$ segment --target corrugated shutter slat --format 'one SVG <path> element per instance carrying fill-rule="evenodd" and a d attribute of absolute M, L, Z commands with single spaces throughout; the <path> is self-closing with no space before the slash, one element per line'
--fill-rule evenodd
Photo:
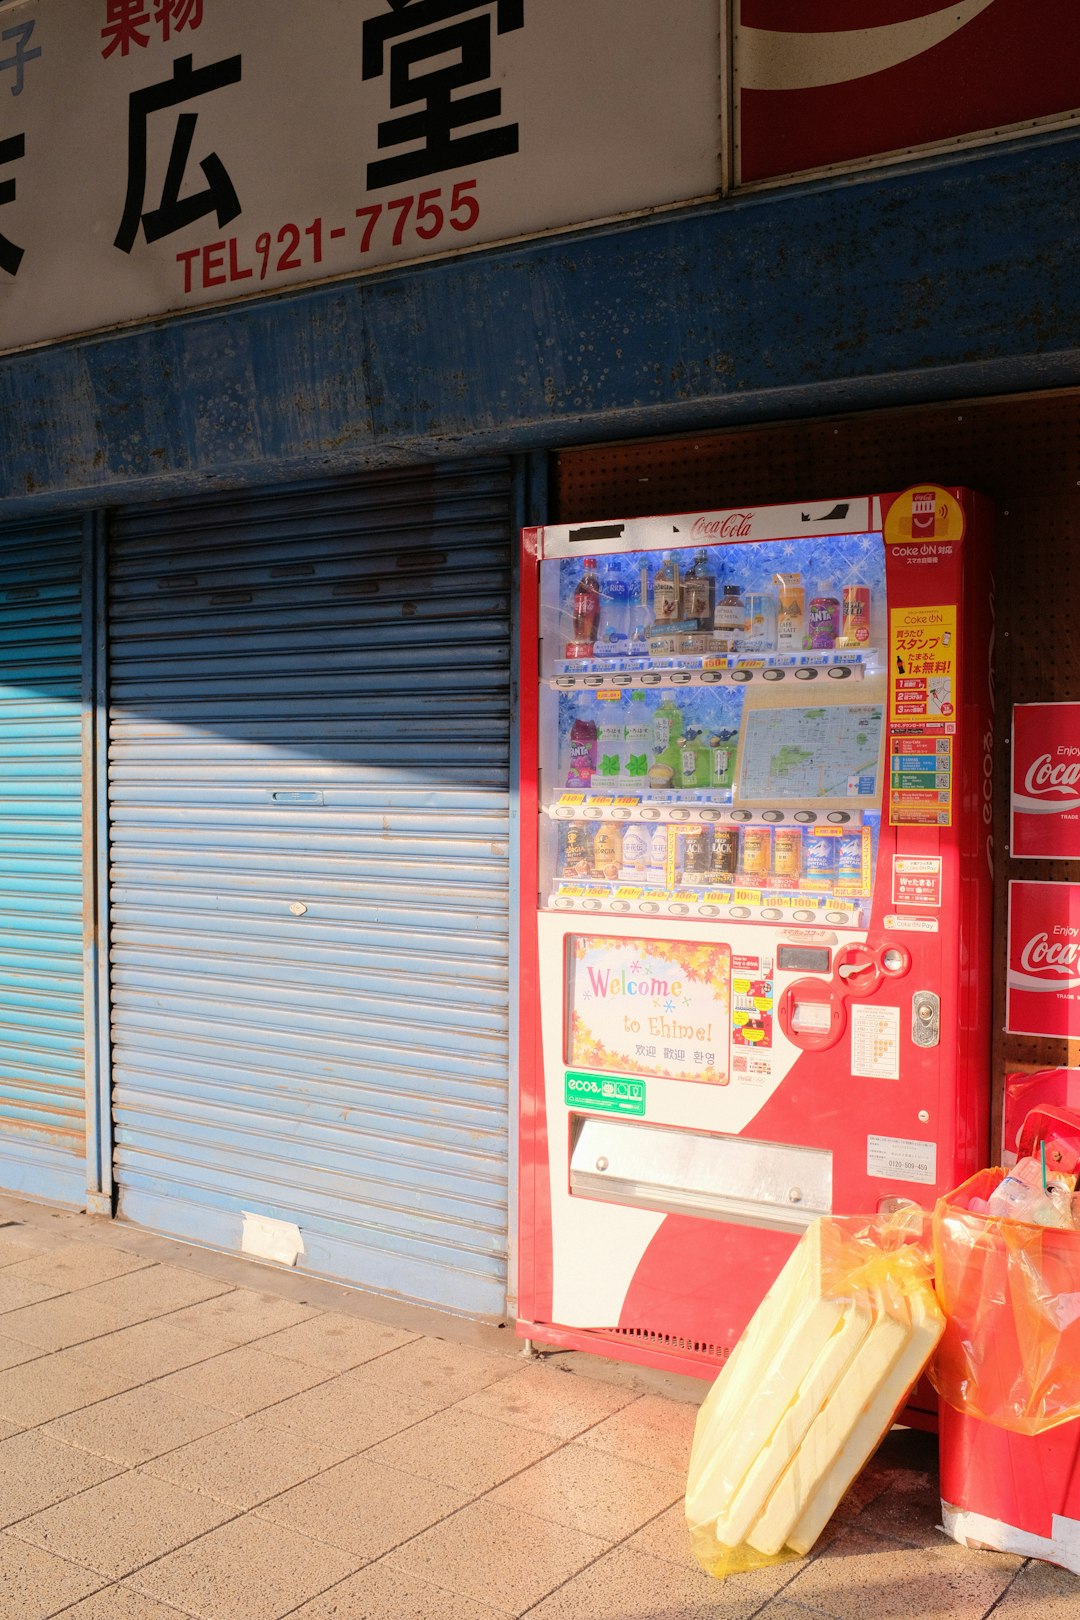
<path fill-rule="evenodd" d="M 110 765 L 112 1008 L 116 1169 L 122 1213 L 161 1229 L 236 1248 L 242 1210 L 298 1224 L 306 1243 L 300 1267 L 474 1315 L 504 1312 L 506 1247 L 510 479 L 505 462 L 445 472 L 430 469 L 322 487 L 124 512 L 115 524 L 110 572 Z"/>

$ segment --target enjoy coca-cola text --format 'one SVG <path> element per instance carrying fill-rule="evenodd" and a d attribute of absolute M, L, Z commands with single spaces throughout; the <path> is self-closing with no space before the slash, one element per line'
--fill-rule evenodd
<path fill-rule="evenodd" d="M 1026 971 L 1045 974 L 1080 967 L 1080 940 L 1070 940 L 1052 941 L 1045 930 L 1028 939 L 1020 954 L 1020 965 Z"/>
<path fill-rule="evenodd" d="M 1051 754 L 1045 753 L 1034 760 L 1025 775 L 1025 789 L 1029 794 L 1042 795 L 1058 792 L 1067 797 L 1080 799 L 1080 762 L 1053 764 Z"/>

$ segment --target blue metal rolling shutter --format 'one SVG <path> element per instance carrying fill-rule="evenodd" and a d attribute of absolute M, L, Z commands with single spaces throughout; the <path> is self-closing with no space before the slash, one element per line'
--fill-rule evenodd
<path fill-rule="evenodd" d="M 299 1225 L 304 1245 L 299 1268 L 474 1315 L 503 1313 L 506 1275 L 509 646 L 509 467 L 502 462 L 129 511 L 115 523 L 110 568 L 110 776 L 112 1019 L 116 1175 L 120 1214 L 160 1230 L 237 1249 L 243 1211 Z"/>
<path fill-rule="evenodd" d="M 82 522 L 77 518 L 44 524 L 7 525 L 0 529 L 0 1184 L 7 1189 L 66 1202 L 80 1202 L 85 1195 L 85 1133 L 82 748 L 83 722 Z"/>

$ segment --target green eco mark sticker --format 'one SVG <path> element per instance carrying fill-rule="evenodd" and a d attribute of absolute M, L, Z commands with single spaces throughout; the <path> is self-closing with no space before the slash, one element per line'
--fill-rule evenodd
<path fill-rule="evenodd" d="M 565 1075 L 565 1101 L 568 1106 L 621 1115 L 644 1116 L 646 1109 L 646 1088 L 643 1080 L 607 1076 L 598 1076 L 568 1070 Z"/>

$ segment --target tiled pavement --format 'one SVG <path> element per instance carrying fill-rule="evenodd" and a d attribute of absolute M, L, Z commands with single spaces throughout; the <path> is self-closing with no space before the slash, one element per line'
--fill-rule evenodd
<path fill-rule="evenodd" d="M 940 1535 L 931 1441 L 896 1430 L 851 1492 L 812 1559 L 716 1583 L 690 1561 L 680 1503 L 699 1387 L 578 1356 L 524 1362 L 508 1333 L 456 1323 L 280 1271 L 184 1247 L 123 1226 L 0 1197 L 0 1620 L 180 1620 L 498 1620 L 527 1615 L 533 1620 L 814 1620 L 908 1620 L 1073 1620 L 1080 1611 L 1080 1580 L 1042 1565 L 959 1548 Z"/>

